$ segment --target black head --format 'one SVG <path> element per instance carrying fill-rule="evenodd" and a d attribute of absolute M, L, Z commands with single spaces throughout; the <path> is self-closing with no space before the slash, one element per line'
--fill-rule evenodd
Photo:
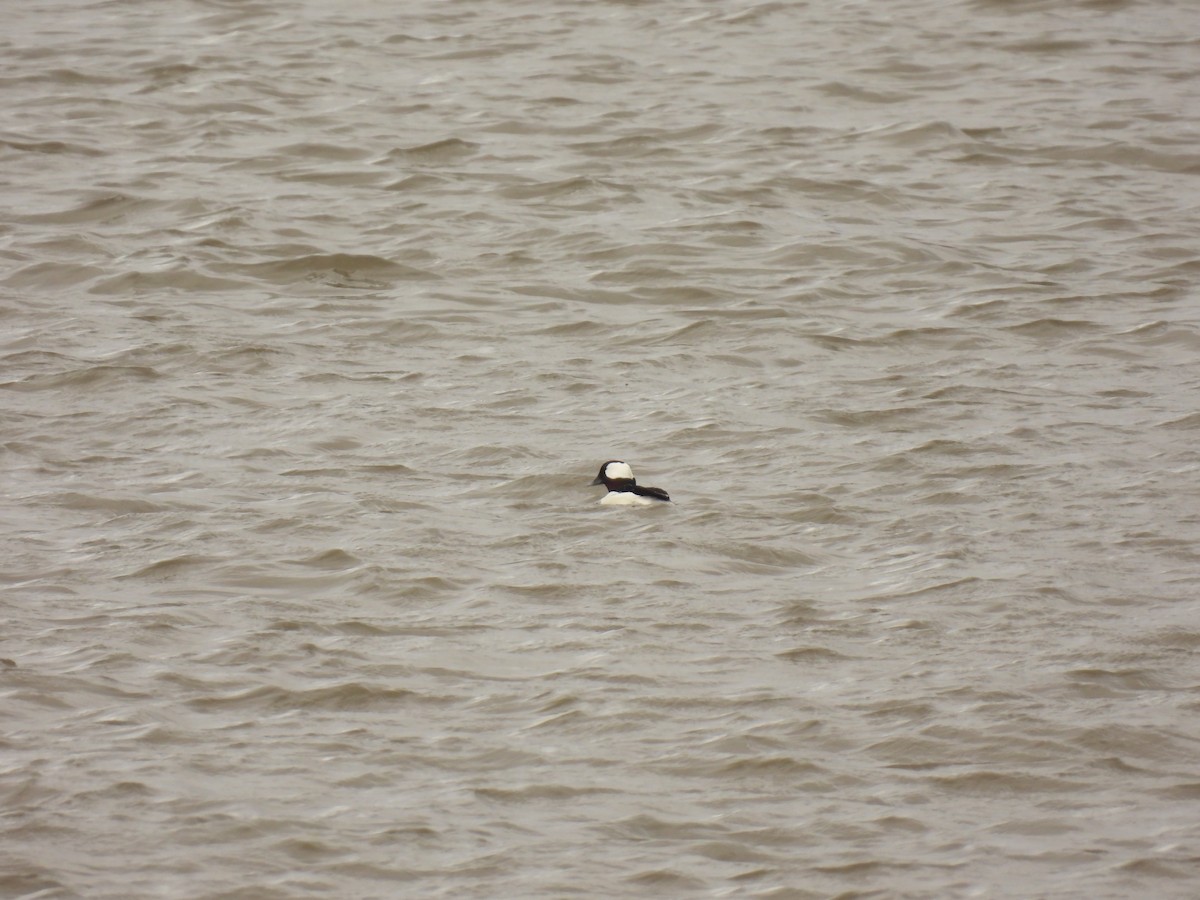
<path fill-rule="evenodd" d="M 627 490 L 636 484 L 631 468 L 623 460 L 608 460 L 601 466 L 598 474 L 591 484 L 596 485 L 604 485 L 610 490 Z"/>

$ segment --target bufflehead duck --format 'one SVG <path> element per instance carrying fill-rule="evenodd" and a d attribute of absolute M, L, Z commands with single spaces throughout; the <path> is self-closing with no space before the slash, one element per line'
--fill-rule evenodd
<path fill-rule="evenodd" d="M 609 491 L 600 502 L 604 505 L 632 505 L 647 506 L 671 500 L 666 490 L 654 487 L 645 487 L 637 484 L 630 466 L 622 460 L 610 460 L 602 465 L 592 485 L 605 485 Z"/>

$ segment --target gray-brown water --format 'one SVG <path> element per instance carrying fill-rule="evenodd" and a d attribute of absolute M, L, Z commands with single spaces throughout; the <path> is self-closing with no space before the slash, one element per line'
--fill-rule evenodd
<path fill-rule="evenodd" d="M 9 897 L 1195 897 L 1200 876 L 1200 411 L 1200 7 L 1190 1 L 734 2 L 38 2 L 7 6 L 0 55 L 3 192 L 0 377 L 3 428 L 0 896 Z M 664 509 L 605 509 L 588 481 L 613 456 L 674 497 Z"/>

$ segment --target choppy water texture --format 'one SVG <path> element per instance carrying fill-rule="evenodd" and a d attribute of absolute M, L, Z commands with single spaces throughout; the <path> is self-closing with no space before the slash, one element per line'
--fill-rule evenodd
<path fill-rule="evenodd" d="M 1200 455 L 1200 125 L 1200 6 L 1188 0 L 799 2 L 244 2 L 240 0 L 33 2 L 6 7 L 0 62 L 3 193 L 0 366 L 3 431 L 0 895 L 37 898 L 564 897 L 1194 897 L 1200 871 Z M 590 478 L 615 456 L 676 501 L 656 509 L 601 508 Z"/>

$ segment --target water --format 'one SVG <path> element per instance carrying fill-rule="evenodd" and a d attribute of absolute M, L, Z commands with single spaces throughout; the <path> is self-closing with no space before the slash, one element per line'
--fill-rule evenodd
<path fill-rule="evenodd" d="M 1197 489 L 1200 209 L 1196 66 L 1200 9 L 1186 2 L 760 3 L 302 2 L 28 3 L 6 11 L 0 146 L 6 181 L 0 274 L 4 609 L 0 893 L 7 897 L 1192 897 L 1197 873 L 1200 638 Z M 589 481 L 608 458 L 623 458 L 675 502 L 657 509 L 602 508 Z"/>

